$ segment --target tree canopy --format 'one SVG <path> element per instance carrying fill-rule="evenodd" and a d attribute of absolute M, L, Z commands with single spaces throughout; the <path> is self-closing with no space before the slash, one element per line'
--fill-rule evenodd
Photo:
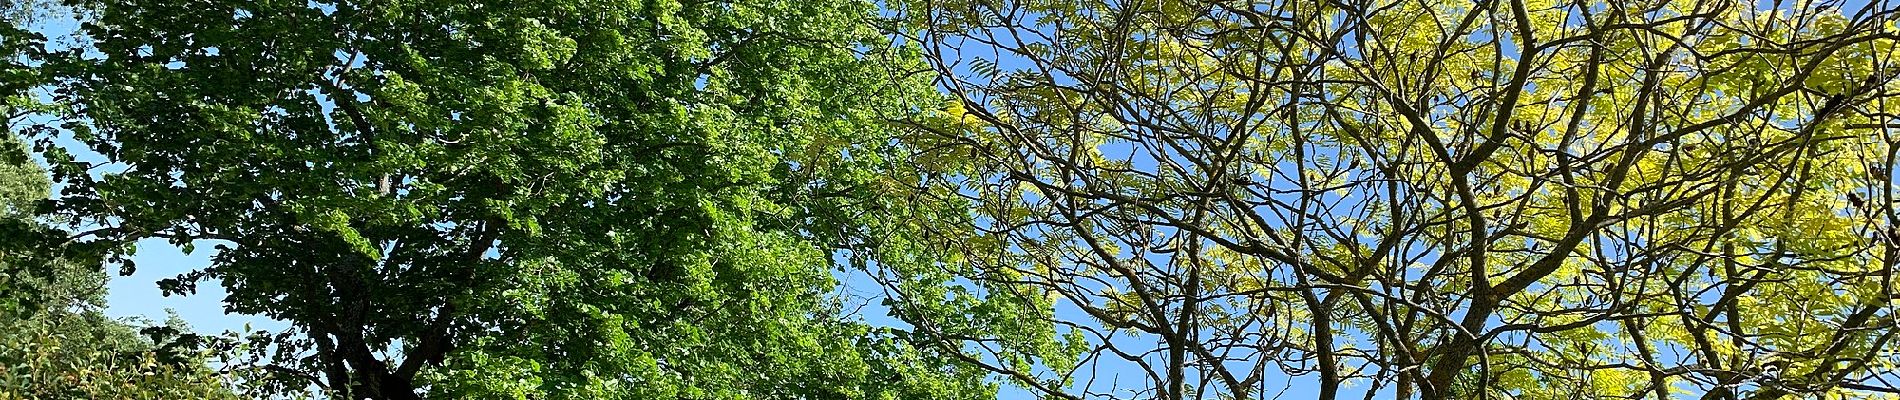
<path fill-rule="evenodd" d="M 0 321 L 28 328 L 0 335 L 0 396 L 627 399 L 1199 399 L 1334 398 L 1663 399 L 1892 398 L 1900 395 L 1900 202 L 1894 184 L 1900 151 L 1900 6 L 1891 1 L 1350 0 L 1210 1 L 985 0 L 285 1 L 70 0 L 72 33 L 55 39 L 22 17 L 47 4 L 0 7 L 0 105 L 9 136 L 0 173 Z M 157 283 L 168 296 L 220 285 L 225 311 L 286 321 L 287 330 L 195 335 L 176 323 L 137 329 L 99 312 L 104 273 L 138 269 L 135 242 L 154 239 L 211 255 L 211 263 Z M 60 393 L 57 382 L 96 382 Z"/>
<path fill-rule="evenodd" d="M 947 349 L 976 349 L 976 361 L 1047 398 L 1272 398 L 1281 377 L 1308 383 L 1319 397 L 1415 398 L 1773 398 L 1820 395 L 1879 398 L 1896 394 L 1896 328 L 1894 138 L 1900 91 L 1894 2 L 1582 1 L 957 1 L 899 2 L 952 99 L 937 124 L 918 124 L 939 197 L 973 203 L 974 215 L 942 240 L 964 256 L 951 268 L 978 288 L 903 292 L 900 313 Z M 887 278 L 893 286 L 945 281 L 934 272 Z M 1112 382 L 1098 370 L 1131 370 Z"/>
<path fill-rule="evenodd" d="M 109 318 L 103 313 L 107 276 L 104 271 L 79 259 L 68 259 L 60 242 L 65 234 L 36 216 L 40 203 L 48 197 L 49 180 L 41 168 L 27 159 L 28 149 L 12 129 L 28 114 L 46 108 L 24 93 L 38 74 L 21 74 L 22 58 L 0 57 L 0 97 L 0 146 L 0 238 L 0 299 L 0 369 L 0 399 L 97 398 L 163 398 L 236 399 L 232 391 L 204 363 L 206 355 L 181 321 L 173 320 L 158 326 L 143 326 Z M 20 36 L 0 36 L 0 55 L 23 55 L 32 41 L 12 38 L 38 39 L 13 29 L 22 10 L 0 8 L 1 33 Z"/>
<path fill-rule="evenodd" d="M 887 118 L 907 113 L 911 101 L 931 95 L 926 81 L 901 75 L 905 48 L 893 46 L 873 24 L 876 7 L 863 1 L 649 2 L 550 1 L 190 2 L 136 0 L 70 3 L 83 10 L 78 33 L 87 45 L 39 56 L 34 70 L 52 80 L 51 100 L 67 113 L 40 142 L 53 179 L 62 185 L 49 214 L 74 228 L 72 241 L 106 247 L 105 259 L 129 271 L 134 240 L 165 238 L 186 249 L 213 246 L 212 264 L 159 283 L 168 294 L 191 294 L 203 283 L 223 285 L 227 312 L 268 316 L 294 325 L 269 343 L 279 349 L 239 360 L 269 373 L 254 380 L 288 388 L 312 387 L 340 398 L 850 398 L 967 398 L 992 391 L 979 377 L 905 345 L 891 333 L 851 320 L 833 292 L 834 253 L 851 246 L 866 215 L 852 210 L 895 194 L 876 171 L 889 162 Z M 70 150 L 57 137 L 84 144 Z"/>

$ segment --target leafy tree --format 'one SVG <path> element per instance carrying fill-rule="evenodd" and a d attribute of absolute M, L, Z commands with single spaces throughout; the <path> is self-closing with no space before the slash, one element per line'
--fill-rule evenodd
<path fill-rule="evenodd" d="M 897 73 L 919 69 L 916 50 L 894 46 L 873 27 L 874 5 L 850 0 L 695 1 L 208 1 L 108 0 L 73 2 L 90 10 L 81 27 L 86 47 L 46 56 L 40 71 L 55 78 L 55 99 L 72 107 L 56 130 L 104 157 L 101 163 L 81 162 L 47 135 L 39 136 L 54 178 L 64 185 L 53 209 L 81 231 L 74 242 L 114 248 L 108 259 L 129 270 L 133 240 L 163 237 L 186 249 L 215 246 L 212 265 L 160 283 L 168 294 L 191 294 L 204 281 L 224 286 L 227 312 L 263 315 L 292 323 L 293 331 L 248 336 L 266 342 L 232 363 L 260 374 L 248 383 L 280 388 L 312 387 L 337 398 L 981 398 L 994 392 L 980 376 L 905 343 L 902 333 L 855 323 L 832 293 L 838 251 L 868 253 L 863 236 L 904 187 L 882 172 L 897 150 L 883 117 L 907 113 L 930 94 L 927 82 Z"/>
<path fill-rule="evenodd" d="M 899 3 L 953 100 L 932 118 L 917 120 L 911 143 L 936 150 L 919 156 L 938 199 L 972 202 L 975 214 L 937 237 L 963 261 L 885 273 L 899 315 L 943 349 L 977 349 L 965 358 L 1043 396 L 1058 398 L 1268 398 L 1287 376 L 1331 399 L 1363 390 L 1368 398 L 1702 398 L 1876 397 L 1900 394 L 1896 282 L 1895 140 L 1900 89 L 1894 2 L 1588 1 L 947 1 Z"/>
<path fill-rule="evenodd" d="M 0 395 L 0 399 L 111 398 L 160 398 L 235 399 L 225 380 L 204 365 L 204 354 L 183 335 L 143 338 L 136 326 L 106 317 L 103 313 L 107 275 L 95 264 L 86 264 L 67 257 L 60 243 L 64 233 L 48 225 L 36 215 L 37 204 L 48 197 L 48 180 L 43 169 L 26 159 L 26 146 L 16 138 L 15 126 L 28 115 L 46 109 L 24 93 L 36 75 L 24 70 L 25 54 L 39 36 L 26 33 L 12 14 L 0 14 L 0 55 L 0 76 L 7 91 L 0 94 L 0 163 L 0 328 Z M 172 321 L 159 329 L 189 335 L 179 321 Z"/>
<path fill-rule="evenodd" d="M 51 264 L 59 255 L 54 249 L 59 233 L 34 220 L 37 202 L 47 198 L 48 180 L 43 170 L 29 160 L 27 149 L 17 136 L 27 117 L 45 109 L 45 105 L 28 94 L 30 89 L 44 82 L 43 77 L 28 64 L 41 48 L 44 37 L 27 29 L 27 19 L 34 11 L 30 4 L 0 3 L 0 236 L 7 239 L 0 242 L 0 315 L 18 315 L 44 307 L 36 302 L 46 296 L 38 292 L 44 285 L 27 284 L 29 280 L 46 279 L 53 269 L 36 267 Z"/>
<path fill-rule="evenodd" d="M 17 119 L 47 108 L 22 94 L 24 85 L 12 85 L 18 90 L 0 94 L 5 101 L 0 116 L 7 116 L 0 139 L 0 191 L 0 275 L 0 327 L 0 384 L 0 398 L 232 398 L 236 398 L 222 377 L 205 366 L 202 352 L 184 336 L 141 337 L 138 327 L 103 315 L 106 277 L 99 267 L 70 261 L 58 244 L 64 232 L 45 225 L 34 211 L 47 196 L 47 172 L 25 158 L 27 147 L 13 132 Z M 183 323 L 173 319 L 160 330 L 185 334 Z M 9 29 L 17 27 L 16 19 L 1 19 Z M 6 64 L 7 72 L 22 65 Z M 7 57 L 8 64 L 24 60 Z M 12 38 L 37 38 L 23 34 Z M 28 74 L 12 74 L 15 79 Z"/>

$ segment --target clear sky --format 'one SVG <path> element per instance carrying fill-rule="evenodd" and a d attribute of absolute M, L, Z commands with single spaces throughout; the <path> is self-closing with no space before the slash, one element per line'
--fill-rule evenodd
<path fill-rule="evenodd" d="M 173 310 L 200 333 L 214 333 L 230 330 L 241 330 L 249 323 L 252 330 L 261 329 L 277 330 L 287 327 L 285 323 L 258 316 L 225 313 L 222 302 L 225 292 L 218 282 L 205 282 L 200 285 L 198 295 L 162 297 L 156 281 L 209 265 L 211 255 L 215 253 L 209 245 L 199 246 L 194 254 L 186 255 L 180 249 L 161 239 L 148 239 L 138 243 L 139 252 L 133 258 L 138 268 L 132 276 L 114 276 L 108 287 L 108 315 L 116 317 L 141 317 L 160 323 L 167 318 L 167 310 Z"/>

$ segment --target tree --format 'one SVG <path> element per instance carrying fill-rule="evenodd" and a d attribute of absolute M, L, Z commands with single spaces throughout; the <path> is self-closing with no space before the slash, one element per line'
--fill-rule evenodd
<path fill-rule="evenodd" d="M 0 242 L 0 315 L 23 315 L 44 307 L 42 299 L 62 295 L 38 293 L 47 286 L 27 283 L 31 281 L 50 279 L 55 269 L 38 267 L 54 264 L 61 255 L 57 248 L 59 233 L 35 219 L 38 201 L 47 198 L 48 181 L 44 171 L 30 161 L 26 148 L 18 137 L 25 125 L 25 118 L 45 109 L 45 105 L 28 94 L 29 89 L 43 83 L 43 77 L 28 64 L 44 42 L 43 37 L 26 29 L 26 20 L 33 14 L 31 6 L 0 3 L 0 236 L 8 239 Z"/>
<path fill-rule="evenodd" d="M 190 339 L 188 328 L 176 320 L 152 329 L 176 335 L 141 337 L 139 327 L 103 315 L 107 276 L 84 254 L 61 245 L 66 233 L 52 227 L 39 213 L 38 203 L 48 198 L 49 181 L 44 170 L 27 158 L 27 146 L 17 138 L 28 127 L 27 118 L 52 109 L 29 90 L 44 83 L 44 77 L 30 64 L 44 46 L 44 37 L 28 28 L 37 14 L 48 11 L 36 3 L 0 3 L 0 239 L 0 326 L 7 327 L 0 331 L 0 399 L 89 398 L 170 398 L 235 399 L 223 378 L 204 365 L 205 355 Z"/>
<path fill-rule="evenodd" d="M 929 192 L 945 202 L 969 202 L 976 212 L 937 234 L 955 262 L 885 272 L 897 313 L 942 349 L 975 349 L 964 358 L 1050 398 L 1269 398 L 1279 376 L 1300 380 L 1327 400 L 1363 390 L 1368 398 L 1783 398 L 1793 396 L 1879 397 L 1900 393 L 1896 365 L 1896 227 L 1894 179 L 1900 66 L 1894 2 L 1582 1 L 951 1 L 900 3 L 953 101 L 934 117 L 913 123 Z"/>
<path fill-rule="evenodd" d="M 58 243 L 64 234 L 38 218 L 36 204 L 48 197 L 48 181 L 43 170 L 25 158 L 26 146 L 16 138 L 15 121 L 43 106 L 16 92 L 0 94 L 5 103 L 0 114 L 6 116 L 0 135 L 0 191 L 0 249 L 0 326 L 7 327 L 0 331 L 0 399 L 91 398 L 165 398 L 236 399 L 222 378 L 204 365 L 205 354 L 184 336 L 141 337 L 139 327 L 103 315 L 107 275 L 94 264 L 76 263 Z M 181 323 L 173 321 L 161 327 L 165 331 L 190 335 Z M 7 28 L 16 27 L 15 20 L 0 18 Z"/>
<path fill-rule="evenodd" d="M 160 283 L 169 294 L 192 294 L 203 281 L 224 285 L 227 312 L 263 315 L 294 324 L 294 331 L 252 336 L 272 341 L 244 362 L 286 387 L 310 385 L 337 398 L 977 398 L 993 391 L 979 376 L 901 341 L 898 333 L 854 322 L 834 296 L 833 253 L 848 248 L 877 215 L 850 213 L 904 192 L 881 172 L 893 150 L 884 116 L 901 115 L 930 94 L 927 82 L 896 75 L 919 57 L 879 36 L 871 3 L 844 0 L 739 2 L 463 1 L 288 2 L 111 0 L 72 2 L 89 10 L 80 32 L 89 46 L 47 56 L 41 71 L 55 78 L 55 99 L 72 107 L 56 130 L 105 160 L 85 163 L 45 134 L 38 137 L 55 179 L 64 185 L 53 208 L 81 231 L 72 241 L 115 248 L 108 260 L 131 270 L 130 242 L 163 237 L 187 250 L 213 245 L 212 265 Z"/>

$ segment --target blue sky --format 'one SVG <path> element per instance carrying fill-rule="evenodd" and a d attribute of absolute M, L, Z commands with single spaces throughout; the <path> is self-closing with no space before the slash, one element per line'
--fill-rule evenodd
<path fill-rule="evenodd" d="M 138 243 L 139 250 L 134 259 L 139 268 L 130 276 L 114 276 L 109 285 L 107 314 L 114 317 L 145 318 L 162 323 L 167 317 L 167 310 L 173 310 L 200 333 L 214 333 L 229 330 L 243 330 L 247 323 L 253 330 L 260 329 L 278 330 L 287 327 L 285 323 L 259 316 L 224 313 L 222 299 L 225 293 L 222 287 L 215 282 L 206 282 L 199 286 L 199 294 L 190 296 L 163 296 L 154 282 L 209 265 L 211 255 L 216 252 L 208 246 L 200 246 L 197 251 L 189 255 L 162 239 L 148 239 Z"/>

